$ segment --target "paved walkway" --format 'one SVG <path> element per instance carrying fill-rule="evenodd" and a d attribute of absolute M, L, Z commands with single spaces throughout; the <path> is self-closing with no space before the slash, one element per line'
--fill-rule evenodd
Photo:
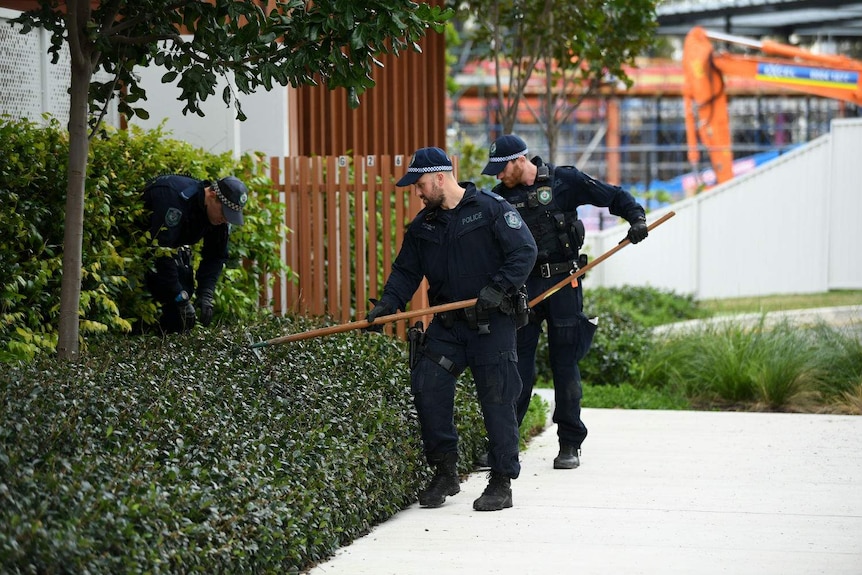
<path fill-rule="evenodd" d="M 487 574 L 538 575 L 570 573 L 580 575 L 607 574 L 862 575 L 862 416 L 754 413 L 585 409 L 583 417 L 590 431 L 578 470 L 554 470 L 550 464 L 557 451 L 556 426 L 551 426 L 522 453 L 522 475 L 513 484 L 514 508 L 496 512 L 473 512 L 472 503 L 486 486 L 485 473 L 472 474 L 462 485 L 462 491 L 437 509 L 421 509 L 416 503 L 310 571 L 310 575 L 448 575 Z"/>
<path fill-rule="evenodd" d="M 843 306 L 768 312 L 768 313 L 753 313 L 729 315 L 721 315 L 704 320 L 698 319 L 673 323 L 655 327 L 654 331 L 661 333 L 670 332 L 677 332 L 700 328 L 705 325 L 709 325 L 719 328 L 729 325 L 757 325 L 762 321 L 766 327 L 774 326 L 782 322 L 801 327 L 818 325 L 822 323 L 837 328 L 845 330 L 849 333 L 862 333 L 862 305 Z"/>

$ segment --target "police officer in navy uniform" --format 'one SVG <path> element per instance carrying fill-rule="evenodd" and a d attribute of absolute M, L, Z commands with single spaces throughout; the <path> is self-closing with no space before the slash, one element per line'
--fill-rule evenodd
<path fill-rule="evenodd" d="M 501 183 L 493 189 L 516 207 L 535 238 L 538 248 L 537 261 L 527 280 L 527 291 L 531 299 L 543 293 L 584 264 L 586 259 L 579 260 L 579 251 L 584 239 L 584 227 L 577 214 L 577 207 L 588 204 L 608 208 L 610 212 L 630 222 L 627 238 L 633 243 L 641 242 L 648 234 L 644 210 L 629 193 L 619 187 L 601 182 L 571 166 L 556 166 L 545 163 L 538 156 L 529 161 L 527 144 L 517 135 L 504 135 L 493 142 L 489 151 L 489 160 L 482 173 L 498 177 Z M 576 279 L 576 286 L 567 285 L 538 304 L 532 311 L 529 324 L 518 331 L 518 369 L 524 385 L 518 403 L 518 424 L 522 423 L 530 402 L 535 376 L 535 357 L 543 322 L 547 322 L 549 357 L 553 376 L 555 403 L 553 421 L 558 425 L 559 453 L 553 463 L 555 469 L 573 469 L 580 465 L 580 448 L 588 433 L 581 417 L 582 386 L 578 363 L 589 350 L 596 326 L 584 316 L 582 286 Z"/>
<path fill-rule="evenodd" d="M 199 309 L 201 325 L 207 326 L 212 322 L 214 290 L 228 257 L 228 242 L 230 225 L 243 225 L 243 208 L 248 199 L 248 188 L 238 178 L 231 176 L 213 182 L 203 181 L 184 175 L 161 175 L 149 181 L 143 192 L 145 209 L 149 215 L 148 226 L 149 233 L 159 248 L 170 248 L 170 254 L 157 247 L 153 264 L 146 274 L 146 284 L 154 299 L 161 304 L 160 327 L 167 333 L 176 333 L 190 330 L 196 324 Z M 195 276 L 192 266 L 190 246 L 203 240 L 200 262 Z M 194 293 L 197 310 L 190 299 Z"/>
<path fill-rule="evenodd" d="M 421 507 L 440 507 L 447 496 L 460 492 L 457 468 L 458 437 L 453 416 L 456 378 L 469 366 L 473 376 L 490 444 L 490 470 L 488 487 L 474 503 L 476 511 L 495 511 L 512 506 L 511 480 L 519 477 L 519 434 L 515 406 L 522 387 L 516 365 L 516 324 L 512 300 L 535 264 L 536 243 L 516 210 L 499 195 L 476 188 L 472 182 L 458 182 L 453 175 L 453 165 L 443 150 L 433 147 L 416 150 L 406 173 L 397 183 L 398 187 L 412 184 L 425 205 L 408 228 L 381 297 L 366 317 L 369 321 L 404 309 L 425 276 L 429 283 L 429 301 L 434 305 L 478 298 L 474 307 L 436 315 L 428 327 L 419 357 L 411 372 L 411 390 L 419 417 L 425 455 L 435 474 L 427 487 L 418 495 Z"/>

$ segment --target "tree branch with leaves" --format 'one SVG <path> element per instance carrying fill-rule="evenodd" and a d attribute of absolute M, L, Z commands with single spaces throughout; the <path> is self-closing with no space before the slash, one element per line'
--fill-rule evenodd
<path fill-rule="evenodd" d="M 238 120 L 246 119 L 235 93 L 249 94 L 261 88 L 323 84 L 347 89 L 350 107 L 358 107 L 360 95 L 375 85 L 371 75 L 380 54 L 398 55 L 405 50 L 421 51 L 419 41 L 430 30 L 441 31 L 452 10 L 408 0 L 368 0 L 360 3 L 341 0 L 240 1 L 236 0 L 104 0 L 96 3 L 89 0 L 37 0 L 35 8 L 12 20 L 24 34 L 41 27 L 50 33 L 49 53 L 56 65 L 63 45 L 68 44 L 71 62 L 69 137 L 70 141 L 58 353 L 62 359 L 76 358 L 79 350 L 79 316 L 83 214 L 86 183 L 88 141 L 97 134 L 109 103 L 116 99 L 119 112 L 127 117 L 149 117 L 141 103 L 147 96 L 134 70 L 156 63 L 167 70 L 161 81 L 177 85 L 184 112 L 203 116 L 200 103 L 213 95 L 222 78 L 229 81 L 221 96 L 226 105 L 235 107 Z M 106 83 L 93 80 L 96 72 L 105 71 L 112 79 Z"/>
<path fill-rule="evenodd" d="M 633 65 L 636 56 L 646 51 L 652 44 L 657 23 L 655 12 L 657 0 L 466 0 L 459 4 L 459 15 L 475 22 L 472 39 L 478 47 L 477 57 L 491 59 L 495 65 L 498 111 L 499 122 L 504 133 L 512 133 L 521 105 L 526 105 L 544 130 L 553 163 L 560 126 L 572 120 L 575 111 L 584 99 L 594 96 L 604 85 L 621 83 L 628 86 L 631 82 L 625 72 L 625 65 Z M 524 102 L 534 85 L 542 107 L 537 109 Z"/>

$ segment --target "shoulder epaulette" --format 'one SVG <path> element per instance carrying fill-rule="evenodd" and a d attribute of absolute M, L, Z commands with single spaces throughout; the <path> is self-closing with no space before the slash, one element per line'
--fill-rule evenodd
<path fill-rule="evenodd" d="M 493 198 L 498 201 L 503 201 L 506 199 L 496 193 L 492 190 L 487 190 L 483 188 L 480 191 L 485 194 Z"/>

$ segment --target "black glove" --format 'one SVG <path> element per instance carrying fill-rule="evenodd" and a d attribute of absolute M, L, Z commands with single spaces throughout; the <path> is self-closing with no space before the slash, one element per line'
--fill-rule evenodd
<path fill-rule="evenodd" d="M 368 313 L 366 317 L 369 323 L 374 321 L 376 318 L 394 314 L 396 310 L 388 303 L 371 298 L 369 300 L 374 306 Z M 371 325 L 363 330 L 371 332 L 381 333 L 383 329 L 383 324 L 378 325 Z"/>
<path fill-rule="evenodd" d="M 214 306 L 214 294 L 212 289 L 203 289 L 198 293 L 197 300 L 198 305 L 200 308 L 200 319 L 201 323 L 204 327 L 208 327 L 212 322 Z"/>
<path fill-rule="evenodd" d="M 478 295 L 476 306 L 477 311 L 478 310 L 494 309 L 500 307 L 506 295 L 505 291 L 499 284 L 491 283 L 482 288 Z"/>
<path fill-rule="evenodd" d="M 648 235 L 648 230 L 646 220 L 641 218 L 631 222 L 631 226 L 627 234 L 627 237 L 632 244 L 636 244 L 645 239 Z"/>
<path fill-rule="evenodd" d="M 183 328 L 183 331 L 188 331 L 192 329 L 196 322 L 196 313 L 194 308 L 190 301 L 187 291 L 182 291 L 176 296 L 175 301 Z"/>

